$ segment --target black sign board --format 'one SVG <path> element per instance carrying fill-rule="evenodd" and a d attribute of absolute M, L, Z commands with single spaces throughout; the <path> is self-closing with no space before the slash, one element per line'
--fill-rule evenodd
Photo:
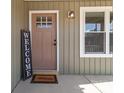
<path fill-rule="evenodd" d="M 32 75 L 32 61 L 31 48 L 30 33 L 31 32 L 27 31 L 21 30 L 21 57 L 22 71 L 21 69 L 22 73 L 22 79 L 25 80 L 31 77 Z"/>

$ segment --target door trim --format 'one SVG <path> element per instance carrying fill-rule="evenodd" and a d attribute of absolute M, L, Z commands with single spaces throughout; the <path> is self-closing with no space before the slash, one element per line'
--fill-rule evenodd
<path fill-rule="evenodd" d="M 31 47 L 32 45 L 32 26 L 31 21 L 32 23 L 31 19 L 32 21 L 32 14 L 35 13 L 56 13 L 57 15 L 57 72 L 59 72 L 59 10 L 29 10 L 29 29 L 31 33 Z"/>

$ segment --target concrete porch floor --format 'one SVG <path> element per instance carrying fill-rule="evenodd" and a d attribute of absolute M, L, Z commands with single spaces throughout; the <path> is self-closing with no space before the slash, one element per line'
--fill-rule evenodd
<path fill-rule="evenodd" d="M 26 81 L 21 81 L 17 86 L 13 92 L 14 93 L 112 93 L 113 88 L 112 90 L 113 83 L 112 85 L 113 79 L 112 81 L 112 76 L 96 75 L 88 75 L 82 76 L 84 75 L 59 75 L 57 76 L 58 80 L 59 83 L 57 84 L 32 84 L 30 83 L 31 79 L 30 79 Z"/>

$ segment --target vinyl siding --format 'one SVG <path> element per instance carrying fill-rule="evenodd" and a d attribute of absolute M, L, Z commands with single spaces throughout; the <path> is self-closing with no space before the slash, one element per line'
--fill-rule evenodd
<path fill-rule="evenodd" d="M 18 82 L 19 82 L 21 73 L 20 68 L 21 70 L 20 65 L 20 29 L 24 28 L 24 6 L 23 8 L 24 4 L 24 1 L 22 0 L 12 0 L 12 8 L 11 8 L 12 10 L 11 15 L 12 23 L 11 27 L 12 25 L 11 36 L 11 89 L 12 91 Z"/>
<path fill-rule="evenodd" d="M 20 62 L 20 29 L 29 29 L 29 10 L 59 10 L 59 39 L 60 41 L 59 46 L 60 44 L 59 51 L 59 59 L 59 70 L 61 74 L 87 74 L 100 75 L 104 74 L 109 75 L 113 73 L 113 62 L 112 58 L 80 58 L 80 13 L 80 7 L 87 6 L 112 6 L 112 1 L 110 0 L 52 0 L 52 2 L 27 2 L 23 0 L 12 0 L 12 30 L 11 34 L 12 38 L 11 45 L 12 49 L 11 70 L 12 77 L 11 84 L 11 89 L 13 90 L 17 83 L 19 82 L 21 74 L 20 67 L 21 67 Z M 67 14 L 69 10 L 74 10 L 75 12 L 75 19 L 69 19 L 67 18 Z"/>
<path fill-rule="evenodd" d="M 25 6 L 27 6 L 27 8 L 25 8 L 25 20 L 27 21 L 26 24 L 30 20 L 26 19 L 28 18 L 28 12 L 26 11 L 33 10 L 59 10 L 59 33 L 60 33 L 59 37 L 60 43 L 59 42 L 60 47 L 59 48 L 60 54 L 59 61 L 60 73 L 67 74 L 91 74 L 98 75 L 107 74 L 112 74 L 112 58 L 80 58 L 80 37 L 79 39 L 80 33 L 80 11 L 79 13 L 80 7 L 87 6 L 112 6 L 112 1 L 110 0 L 77 0 L 79 1 L 69 0 L 63 1 L 59 0 L 57 3 L 57 1 L 49 2 L 25 2 Z M 74 10 L 75 12 L 75 19 L 69 19 L 67 18 L 67 14 L 69 10 Z"/>
<path fill-rule="evenodd" d="M 29 29 L 29 10 L 59 10 L 59 41 L 60 48 L 59 46 L 59 69 L 60 67 L 59 72 L 62 74 L 81 74 L 86 75 L 84 74 L 103 75 L 101 74 L 109 75 L 113 73 L 113 59 L 111 58 L 80 58 L 80 13 L 80 7 L 89 6 L 112 6 L 112 0 L 52 0 L 52 2 L 27 2 L 23 0 L 12 0 L 12 34 L 11 32 L 12 39 L 11 43 L 12 51 L 11 69 L 12 77 L 11 83 L 12 87 L 11 88 L 12 90 L 20 79 L 21 72 L 20 69 L 20 29 L 25 28 L 25 29 Z M 75 12 L 75 19 L 69 19 L 67 18 L 67 14 L 69 10 L 74 10 Z"/>

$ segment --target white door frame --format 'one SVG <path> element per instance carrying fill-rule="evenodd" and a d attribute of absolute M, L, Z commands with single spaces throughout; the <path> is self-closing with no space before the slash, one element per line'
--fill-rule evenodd
<path fill-rule="evenodd" d="M 35 13 L 56 13 L 57 15 L 57 72 L 59 72 L 59 10 L 29 10 L 29 29 L 31 33 L 31 46 L 32 44 L 32 22 L 31 24 L 32 20 L 32 14 Z"/>

